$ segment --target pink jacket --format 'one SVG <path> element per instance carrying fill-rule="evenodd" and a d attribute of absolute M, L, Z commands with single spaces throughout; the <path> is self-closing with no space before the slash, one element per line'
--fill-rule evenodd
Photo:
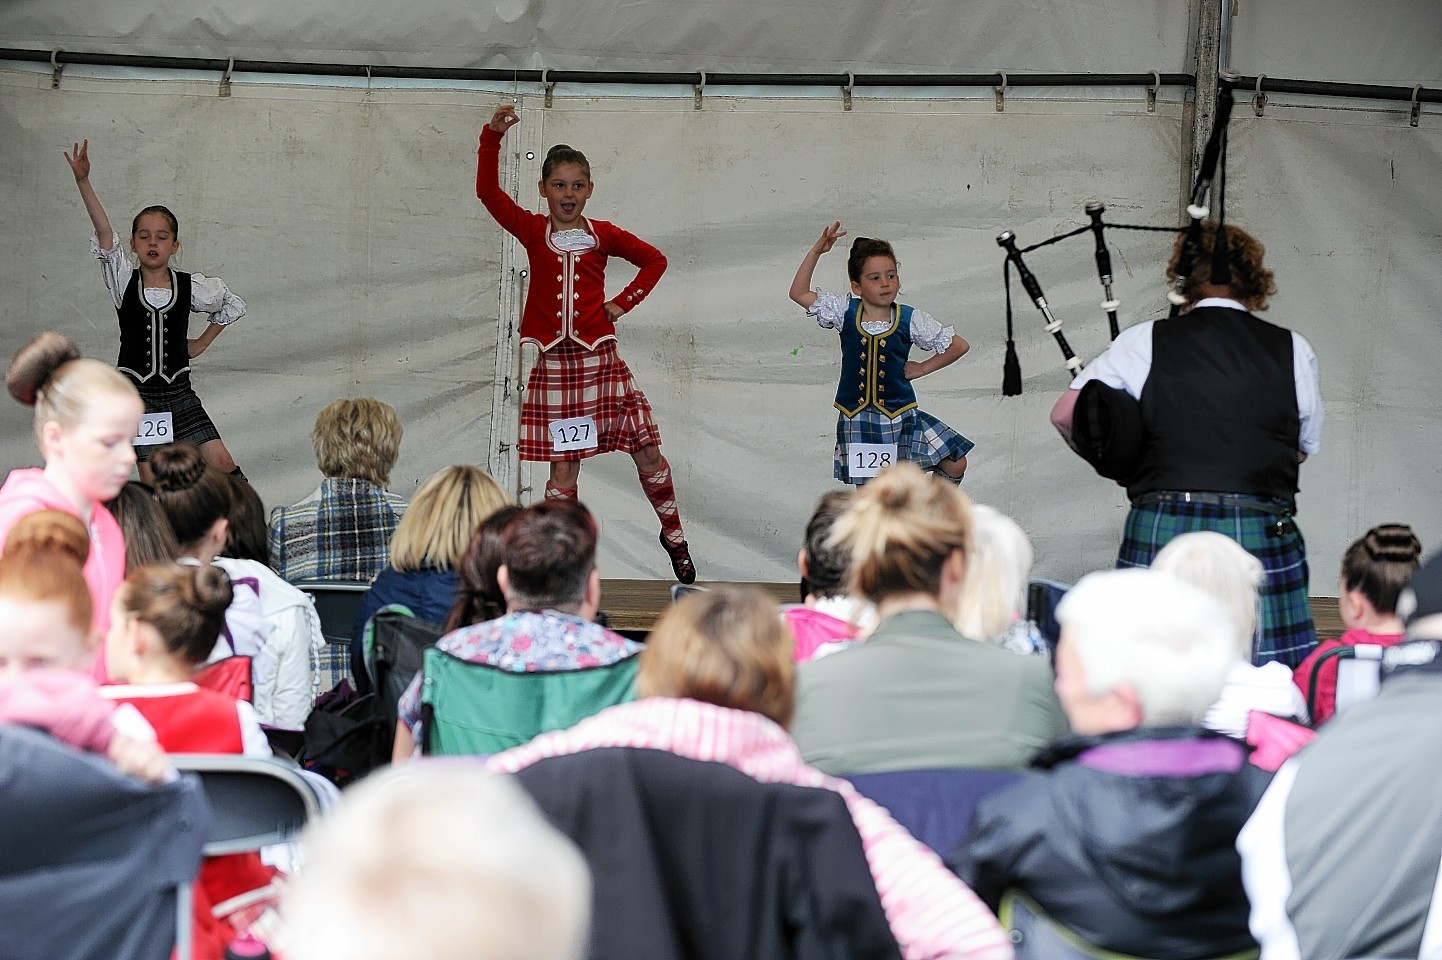
<path fill-rule="evenodd" d="M 125 575 L 125 547 L 123 537 L 117 521 L 101 503 L 95 503 L 90 524 L 91 543 L 90 552 L 84 568 L 85 579 L 90 589 L 93 607 L 92 630 L 102 639 L 108 629 L 110 606 L 114 595 Z M 24 516 L 44 509 L 54 509 L 78 516 L 78 511 L 65 495 L 47 479 L 40 468 L 13 469 L 0 491 L 0 552 L 13 526 Z M 96 678 L 103 682 L 105 678 L 103 655 L 97 655 Z"/>

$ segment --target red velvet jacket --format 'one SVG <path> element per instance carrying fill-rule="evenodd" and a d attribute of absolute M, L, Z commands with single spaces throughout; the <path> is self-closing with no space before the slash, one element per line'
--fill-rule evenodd
<path fill-rule="evenodd" d="M 592 250 L 581 252 L 561 251 L 551 245 L 549 216 L 524 210 L 499 185 L 499 156 L 501 136 L 487 126 L 482 130 L 478 155 L 477 196 L 502 228 L 517 238 L 529 254 L 530 281 L 520 330 L 523 342 L 535 343 L 543 352 L 568 338 L 589 349 L 616 338 L 615 326 L 606 314 L 604 274 L 608 258 L 615 255 L 641 268 L 638 273 L 614 301 L 627 312 L 648 296 L 666 269 L 667 259 L 657 248 L 607 221 L 585 219 L 584 224 L 598 242 Z"/>

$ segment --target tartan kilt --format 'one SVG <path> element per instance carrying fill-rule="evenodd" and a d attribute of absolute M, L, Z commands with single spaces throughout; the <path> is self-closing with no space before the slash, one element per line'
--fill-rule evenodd
<path fill-rule="evenodd" d="M 660 444 L 659 429 L 654 421 L 651 407 L 624 360 L 619 357 L 615 340 L 608 340 L 592 350 L 568 339 L 541 353 L 528 378 L 522 409 L 518 449 L 521 460 L 543 462 L 578 460 L 613 451 L 634 452 L 646 446 Z M 597 424 L 598 448 L 589 450 L 553 451 L 548 426 L 552 421 L 590 416 Z"/>
<path fill-rule="evenodd" d="M 849 417 L 844 414 L 838 417 L 834 455 L 834 477 L 844 483 L 862 485 L 870 478 L 851 478 L 848 467 L 847 450 L 851 443 L 898 444 L 898 460 L 909 460 L 926 470 L 935 468 L 941 461 L 966 455 L 975 447 L 974 443 L 935 417 L 915 407 L 893 419 L 871 407 Z"/>
<path fill-rule="evenodd" d="M 199 445 L 209 441 L 221 439 L 219 432 L 195 392 L 188 374 L 172 383 L 150 381 L 145 384 L 136 384 L 147 414 L 167 412 L 172 413 L 174 433 L 173 440 L 186 441 Z M 136 445 L 137 460 L 141 462 L 148 460 L 152 451 L 161 444 Z"/>
<path fill-rule="evenodd" d="M 1254 642 L 1253 663 L 1259 665 L 1276 660 L 1294 669 L 1318 643 L 1308 600 L 1308 570 L 1304 541 L 1294 518 L 1286 521 L 1284 534 L 1274 533 L 1279 517 L 1248 507 L 1187 503 L 1160 503 L 1131 507 L 1117 561 L 1117 567 L 1147 567 L 1161 548 L 1179 534 L 1196 531 L 1216 531 L 1234 540 L 1262 563 L 1266 578 L 1259 590 L 1259 632 Z"/>

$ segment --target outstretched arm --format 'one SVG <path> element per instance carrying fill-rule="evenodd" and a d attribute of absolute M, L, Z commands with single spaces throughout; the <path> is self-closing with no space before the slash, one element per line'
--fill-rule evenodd
<path fill-rule="evenodd" d="M 969 352 L 970 346 L 966 340 L 958 335 L 953 335 L 951 342 L 946 349 L 935 354 L 923 361 L 906 361 L 903 372 L 907 380 L 914 380 L 932 373 L 954 363 Z"/>
<path fill-rule="evenodd" d="M 521 208 L 501 187 L 499 181 L 501 141 L 509 128 L 520 122 L 514 104 L 501 104 L 482 130 L 479 143 L 476 188 L 478 197 L 491 215 L 503 229 L 515 236 L 525 245 L 534 242 L 537 217 Z"/>
<path fill-rule="evenodd" d="M 114 232 L 109 220 L 89 180 L 91 165 L 88 155 L 88 138 L 73 146 L 73 152 L 65 152 L 65 157 L 71 168 L 101 249 L 108 251 L 113 247 Z"/>
<path fill-rule="evenodd" d="M 790 288 L 789 295 L 793 301 L 804 308 L 809 309 L 817 299 L 816 293 L 811 289 L 813 274 L 820 257 L 831 249 L 840 238 L 846 235 L 839 220 L 824 228 L 818 239 L 807 252 L 800 265 Z"/>

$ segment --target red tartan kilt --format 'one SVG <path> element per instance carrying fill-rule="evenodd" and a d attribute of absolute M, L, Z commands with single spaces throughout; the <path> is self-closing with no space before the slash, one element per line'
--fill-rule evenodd
<path fill-rule="evenodd" d="M 541 354 L 528 379 L 521 414 L 519 454 L 521 460 L 545 462 L 582 459 L 612 451 L 634 452 L 648 445 L 660 445 L 660 436 L 648 400 L 636 385 L 629 367 L 618 355 L 615 341 L 607 341 L 590 350 L 568 339 Z M 597 423 L 598 449 L 554 452 L 547 428 L 551 421 L 591 416 Z"/>

